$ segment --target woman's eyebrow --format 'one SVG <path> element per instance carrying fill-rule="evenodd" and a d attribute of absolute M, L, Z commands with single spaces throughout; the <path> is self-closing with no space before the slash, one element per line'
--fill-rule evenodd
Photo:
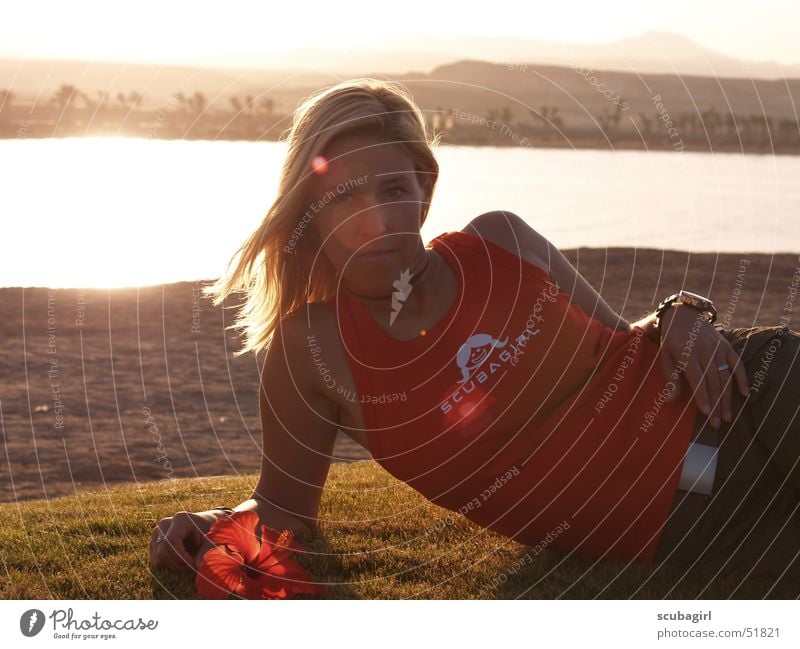
<path fill-rule="evenodd" d="M 386 176 L 384 175 L 378 175 L 379 179 L 379 187 L 394 182 L 407 180 L 407 174 L 416 173 L 415 171 L 409 171 L 402 174 L 394 173 L 391 175 Z"/>
<path fill-rule="evenodd" d="M 324 197 L 328 192 L 333 193 L 347 193 L 352 192 L 357 193 L 359 190 L 358 185 L 361 183 L 347 183 L 343 181 L 325 188 L 321 190 L 320 196 Z M 408 182 L 408 174 L 417 173 L 414 171 L 400 173 L 394 172 L 390 174 L 376 174 L 375 177 L 379 178 L 378 185 L 380 187 L 396 182 Z M 346 191 L 341 192 L 336 188 L 347 185 Z"/>

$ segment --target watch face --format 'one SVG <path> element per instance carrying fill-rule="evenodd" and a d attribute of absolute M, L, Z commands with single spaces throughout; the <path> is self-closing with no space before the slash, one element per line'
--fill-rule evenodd
<path fill-rule="evenodd" d="M 676 301 L 685 303 L 694 307 L 700 310 L 708 312 L 710 316 L 710 320 L 713 324 L 716 318 L 716 309 L 712 301 L 708 298 L 689 291 L 681 290 L 678 298 Z"/>
<path fill-rule="evenodd" d="M 691 304 L 699 306 L 707 306 L 711 301 L 707 298 L 698 294 L 688 291 L 680 291 L 680 297 L 681 301 Z"/>
<path fill-rule="evenodd" d="M 682 302 L 689 304 L 693 306 L 702 307 L 704 302 L 703 300 L 699 299 L 695 296 L 691 295 L 682 296 Z"/>
<path fill-rule="evenodd" d="M 659 306 L 656 311 L 658 317 L 660 318 L 665 309 L 670 305 L 675 303 L 680 304 L 685 304 L 701 311 L 707 312 L 710 316 L 709 320 L 713 323 L 716 318 L 716 308 L 711 300 L 701 295 L 684 290 L 680 290 L 679 292 L 666 298 Z"/>

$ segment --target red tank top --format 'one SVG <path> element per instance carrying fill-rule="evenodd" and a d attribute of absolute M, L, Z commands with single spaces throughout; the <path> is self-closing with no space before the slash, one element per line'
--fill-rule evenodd
<path fill-rule="evenodd" d="M 449 312 L 424 335 L 408 341 L 397 341 L 381 329 L 361 302 L 344 292 L 331 300 L 362 408 L 371 454 L 382 467 L 435 503 L 527 546 L 540 544 L 593 557 L 651 562 L 676 491 L 696 412 L 685 389 L 676 403 L 666 404 L 661 393 L 666 384 L 658 360 L 659 345 L 636 326 L 631 332 L 611 328 L 582 311 L 545 271 L 492 242 L 458 230 L 440 235 L 428 244 L 450 264 L 459 280 L 458 294 Z"/>

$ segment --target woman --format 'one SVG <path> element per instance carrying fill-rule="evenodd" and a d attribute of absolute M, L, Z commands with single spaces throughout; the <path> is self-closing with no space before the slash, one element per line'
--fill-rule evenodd
<path fill-rule="evenodd" d="M 600 558 L 647 562 L 669 560 L 689 566 L 705 551 L 699 570 L 742 568 L 764 554 L 761 541 L 745 541 L 734 565 L 724 561 L 753 528 L 760 535 L 798 498 L 782 475 L 788 470 L 796 488 L 800 483 L 787 462 L 798 457 L 797 423 L 783 447 L 783 463 L 748 452 L 771 479 L 752 496 L 765 505 L 765 490 L 786 484 L 774 517 L 762 525 L 733 510 L 743 495 L 720 485 L 753 486 L 753 465 L 739 462 L 756 433 L 750 418 L 767 414 L 742 407 L 750 399 L 749 358 L 780 334 L 783 344 L 772 371 L 796 398 L 800 377 L 791 364 L 800 336 L 784 328 L 718 329 L 701 310 L 677 301 L 631 325 L 614 312 L 556 248 L 513 213 L 493 212 L 474 217 L 461 231 L 444 233 L 424 247 L 420 236 L 439 173 L 421 112 L 401 86 L 371 79 L 355 79 L 314 94 L 295 111 L 277 198 L 262 224 L 241 247 L 232 271 L 211 289 L 217 304 L 239 288 L 248 293 L 237 324 L 246 331 L 243 352 L 268 349 L 261 376 L 262 469 L 252 497 L 234 508 L 256 510 L 263 524 L 304 534 L 314 528 L 338 428 L 370 452 L 383 467 L 434 502 L 519 542 L 534 545 L 546 538 L 551 547 Z M 158 522 L 150 545 L 152 566 L 195 566 L 209 545 L 204 535 L 223 508 L 196 513 L 182 512 Z M 700 495 L 683 465 L 690 439 L 720 447 L 712 495 Z M 757 434 L 772 444 L 791 424 L 787 407 L 770 409 L 771 432 Z M 791 516 L 792 543 L 798 548 L 798 521 Z M 706 480 L 715 466 L 709 460 L 701 472 Z M 763 405 L 778 392 L 759 393 Z M 733 530 L 716 535 L 727 521 Z"/>

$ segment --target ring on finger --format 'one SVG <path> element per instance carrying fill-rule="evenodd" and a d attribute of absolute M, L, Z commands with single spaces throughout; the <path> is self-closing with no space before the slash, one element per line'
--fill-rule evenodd
<path fill-rule="evenodd" d="M 717 368 L 719 372 L 722 372 L 730 369 L 728 362 L 720 364 Z"/>
<path fill-rule="evenodd" d="M 156 542 L 157 543 L 161 543 L 165 541 L 166 540 L 166 536 L 163 531 L 160 530 L 157 537 Z"/>

